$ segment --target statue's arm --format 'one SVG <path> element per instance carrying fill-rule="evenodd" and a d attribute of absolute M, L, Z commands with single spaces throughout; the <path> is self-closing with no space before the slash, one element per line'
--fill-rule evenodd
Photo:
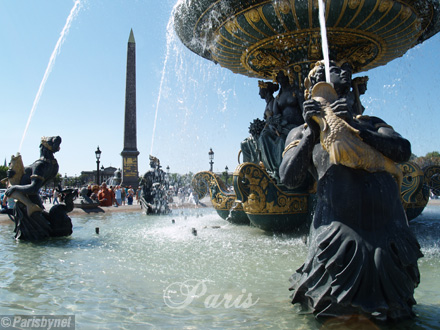
<path fill-rule="evenodd" d="M 39 174 L 42 172 L 38 165 L 37 165 L 32 172 L 29 179 L 30 179 L 30 183 L 28 184 L 14 185 L 8 188 L 5 195 L 9 196 L 14 192 L 20 192 L 24 194 L 31 195 L 37 195 L 45 180 L 44 176 Z"/>
<path fill-rule="evenodd" d="M 302 125 L 291 130 L 286 140 L 285 150 L 279 171 L 281 182 L 290 188 L 295 188 L 303 184 L 307 177 L 312 160 L 313 149 L 316 143 L 317 137 L 313 130 L 307 125 Z"/>
<path fill-rule="evenodd" d="M 408 161 L 411 155 L 411 145 L 409 141 L 405 139 L 390 126 L 380 119 L 375 117 L 370 117 L 368 125 L 363 125 L 362 120 L 355 121 L 353 126 L 360 131 L 360 136 L 364 142 L 370 145 L 387 157 L 396 162 L 403 162 Z"/>

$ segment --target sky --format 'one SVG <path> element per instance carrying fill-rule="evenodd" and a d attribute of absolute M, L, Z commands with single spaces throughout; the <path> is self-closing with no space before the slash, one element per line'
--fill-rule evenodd
<path fill-rule="evenodd" d="M 170 17 L 176 0 L 1 0 L 0 5 L 0 107 L 2 122 L 2 139 L 0 150 L 1 164 L 19 151 L 26 166 L 39 158 L 39 145 L 41 137 L 58 135 L 62 137 L 61 149 L 56 155 L 62 175 L 73 176 L 96 169 L 95 150 L 99 147 L 102 152 L 100 166 L 121 168 L 123 144 L 127 42 L 132 28 L 136 43 L 137 113 L 137 139 L 139 174 L 149 170 L 149 154 L 159 157 L 162 167 L 170 166 L 170 173 L 185 173 L 209 170 L 208 153 L 211 147 L 214 152 L 214 172 L 223 172 L 226 166 L 232 171 L 237 167 L 240 142 L 247 137 L 249 124 L 256 118 L 262 118 L 265 102 L 258 96 L 258 79 L 237 75 L 196 55 L 185 48 L 174 34 Z M 404 56 L 383 66 L 354 76 L 369 76 L 368 90 L 362 99 L 366 114 L 380 117 L 411 142 L 413 154 L 420 156 L 432 151 L 440 151 L 440 113 L 437 98 L 440 92 L 440 34 L 406 52 Z M 52 55 L 69 16 L 72 18 L 70 28 L 59 45 L 58 52 Z M 24 140 L 23 135 L 32 109 L 34 110 Z M 71 11 L 77 1 L 80 5 L 74 16 Z M 38 102 L 34 104 L 44 77 L 44 88 L 40 91 Z M 45 73 L 50 62 L 52 70 Z"/>

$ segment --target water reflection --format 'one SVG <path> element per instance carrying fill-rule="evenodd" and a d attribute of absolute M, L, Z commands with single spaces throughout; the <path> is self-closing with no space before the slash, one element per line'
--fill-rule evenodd
<path fill-rule="evenodd" d="M 153 329 L 190 327 L 201 329 L 227 328 L 232 329 L 309 329 L 330 328 L 331 324 L 320 324 L 308 315 L 298 315 L 290 303 L 288 278 L 304 261 L 308 249 L 300 236 L 266 234 L 257 228 L 232 225 L 223 220 L 212 210 L 187 210 L 166 216 L 148 217 L 142 214 L 129 213 L 99 214 L 73 218 L 74 232 L 71 238 L 53 239 L 40 243 L 16 242 L 11 238 L 12 226 L 4 226 L 0 234 L 0 274 L 1 314 L 76 314 L 77 329 L 97 327 L 112 329 L 119 328 L 149 328 Z M 440 233 L 440 206 L 428 206 L 421 217 L 410 225 L 419 239 L 425 257 L 420 260 L 421 282 L 414 295 L 418 303 L 414 309 L 419 318 L 403 325 L 412 329 L 440 328 L 440 299 L 438 294 L 440 290 L 440 249 L 438 245 Z M 201 281 L 205 284 L 205 289 L 188 298 L 185 292 Z M 185 308 L 178 309 L 167 305 L 167 296 L 180 303 L 188 299 Z M 186 291 L 179 291 L 181 282 L 189 286 Z M 192 228 L 197 228 L 198 236 L 191 234 Z M 95 227 L 100 227 L 100 235 L 95 234 Z M 381 329 L 392 329 L 380 325 Z"/>

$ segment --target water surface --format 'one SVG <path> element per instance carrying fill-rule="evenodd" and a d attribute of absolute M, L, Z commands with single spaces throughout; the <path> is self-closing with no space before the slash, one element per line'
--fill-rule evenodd
<path fill-rule="evenodd" d="M 308 315 L 299 315 L 290 303 L 288 278 L 305 260 L 307 248 L 301 237 L 268 234 L 256 228 L 232 225 L 223 220 L 211 209 L 175 211 L 169 216 L 146 216 L 140 213 L 119 213 L 72 217 L 74 234 L 69 238 L 55 239 L 39 243 L 15 242 L 12 236 L 13 224 L 1 226 L 0 239 L 0 314 L 33 314 L 76 315 L 76 329 L 319 329 L 323 326 Z M 428 206 L 420 217 L 410 224 L 419 239 L 425 257 L 419 261 L 422 280 L 414 295 L 418 303 L 414 309 L 418 316 L 414 321 L 399 324 L 399 328 L 418 329 L 440 329 L 440 275 L 438 271 L 440 264 L 440 206 Z M 380 329 L 395 329 L 381 325 Z M 101 234 L 94 233 L 97 226 Z"/>

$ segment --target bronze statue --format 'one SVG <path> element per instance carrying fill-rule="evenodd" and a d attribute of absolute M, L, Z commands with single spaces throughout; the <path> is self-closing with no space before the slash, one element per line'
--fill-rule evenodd
<path fill-rule="evenodd" d="M 146 214 L 169 214 L 171 211 L 168 205 L 168 199 L 169 181 L 166 173 L 161 168 L 159 159 L 151 155 L 149 156 L 150 162 L 150 170 L 145 173 L 141 179 L 139 184 L 141 188 L 140 200 L 141 206 L 145 211 Z"/>
<path fill-rule="evenodd" d="M 277 82 L 280 84 L 281 88 L 273 103 L 273 115 L 267 119 L 266 125 L 258 139 L 258 144 L 261 151 L 261 159 L 268 173 L 279 182 L 279 175 L 278 171 L 282 159 L 282 155 L 286 138 L 291 129 L 304 123 L 301 106 L 302 97 L 298 85 L 293 81 L 291 82 L 288 76 L 281 70 L 276 77 Z"/>
<path fill-rule="evenodd" d="M 420 280 L 417 261 L 422 255 L 419 244 L 409 228 L 408 223 L 399 195 L 399 175 L 392 163 L 407 161 L 411 154 L 411 145 L 382 120 L 376 117 L 354 116 L 357 112 L 353 108 L 351 84 L 351 67 L 347 64 L 342 65 L 330 64 L 330 80 L 334 87 L 334 100 L 326 94 L 318 98 L 325 76 L 323 64 L 319 61 L 305 81 L 304 124 L 292 130 L 287 137 L 284 155 L 280 168 L 281 181 L 289 187 L 296 187 L 302 184 L 309 172 L 317 179 L 317 203 L 310 231 L 308 256 L 305 262 L 291 277 L 292 303 L 299 303 L 306 312 L 314 313 L 318 317 L 332 317 L 344 315 L 362 314 L 381 321 L 394 321 L 414 317 L 412 306 L 416 303 L 412 295 Z M 371 159 L 362 153 L 371 148 L 377 154 Z M 382 158 L 386 159 L 387 165 L 382 164 Z"/>
<path fill-rule="evenodd" d="M 268 173 L 277 181 L 279 181 L 278 169 L 281 162 L 286 137 L 290 130 L 295 127 L 304 123 L 301 110 L 302 98 L 300 90 L 297 84 L 291 81 L 284 71 L 280 71 L 276 77 L 277 83 L 258 81 L 260 97 L 266 101 L 266 105 L 263 116 L 265 121 L 257 119 L 252 122 L 249 128 L 250 136 L 241 143 L 241 150 L 244 162 L 251 162 L 255 164 L 262 164 Z M 280 85 L 281 89 L 276 97 L 272 95 L 277 91 Z"/>
<path fill-rule="evenodd" d="M 66 204 L 53 206 L 49 213 L 44 211 L 44 207 L 39 194 L 40 189 L 48 182 L 57 176 L 59 166 L 53 154 L 60 150 L 61 137 L 56 136 L 54 137 L 42 137 L 40 147 L 40 158 L 29 166 L 24 167 L 19 155 L 12 157 L 9 169 L 7 175 L 9 179 L 10 185 L 6 192 L 6 196 L 15 198 L 18 202 L 15 204 L 13 217 L 16 225 L 14 232 L 16 239 L 33 240 L 37 240 L 47 238 L 53 236 L 69 236 L 72 232 L 72 226 L 70 218 L 66 214 L 73 209 L 73 202 L 76 192 L 72 190 L 60 191 L 65 196 Z"/>
<path fill-rule="evenodd" d="M 261 160 L 261 150 L 258 141 L 261 133 L 265 127 L 268 120 L 273 116 L 273 112 L 274 104 L 275 99 L 273 95 L 279 88 L 278 84 L 270 82 L 258 81 L 259 91 L 260 98 L 266 101 L 265 109 L 263 115 L 263 120 L 255 119 L 250 125 L 249 130 L 250 136 L 241 142 L 240 150 L 243 155 L 243 162 L 251 162 L 255 164 L 259 164 Z"/>

